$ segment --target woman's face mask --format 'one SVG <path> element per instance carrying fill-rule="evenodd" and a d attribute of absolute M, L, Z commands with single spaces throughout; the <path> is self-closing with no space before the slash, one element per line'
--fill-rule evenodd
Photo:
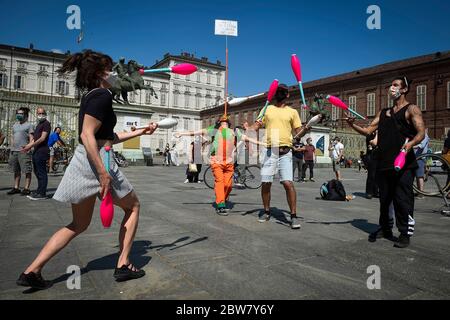
<path fill-rule="evenodd" d="M 118 76 L 116 72 L 106 72 L 106 76 L 104 78 L 105 82 L 106 82 L 112 87 L 116 87 L 119 80 Z"/>
<path fill-rule="evenodd" d="M 39 115 L 37 116 L 38 122 L 42 122 L 46 120 L 46 115 Z"/>
<path fill-rule="evenodd" d="M 24 114 L 18 113 L 20 114 L 16 114 L 16 119 L 19 121 L 23 121 L 25 119 Z"/>

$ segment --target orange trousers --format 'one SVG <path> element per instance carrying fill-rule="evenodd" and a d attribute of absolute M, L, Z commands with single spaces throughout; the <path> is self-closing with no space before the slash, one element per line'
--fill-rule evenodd
<path fill-rule="evenodd" d="M 217 207 L 220 208 L 225 207 L 225 202 L 228 198 L 230 193 L 231 193 L 232 187 L 234 168 L 233 164 L 217 162 L 211 164 L 211 168 L 214 176 L 215 182 L 214 188 L 215 192 L 216 200 Z"/>

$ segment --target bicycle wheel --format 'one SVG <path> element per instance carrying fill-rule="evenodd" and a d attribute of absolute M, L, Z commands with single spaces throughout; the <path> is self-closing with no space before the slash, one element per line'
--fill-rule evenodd
<path fill-rule="evenodd" d="M 441 156 L 437 154 L 424 154 L 417 157 L 417 161 L 424 161 L 425 163 L 424 183 L 423 190 L 419 190 L 415 182 L 413 185 L 413 188 L 415 192 L 419 193 L 426 196 L 434 196 L 442 194 L 450 189 L 450 174 L 449 165 L 447 161 Z"/>
<path fill-rule="evenodd" d="M 203 180 L 206 186 L 213 190 L 214 187 L 214 177 L 212 171 L 211 166 L 208 166 L 204 172 L 203 176 Z"/>
<path fill-rule="evenodd" d="M 245 186 L 250 189 L 257 189 L 261 187 L 261 184 L 260 167 L 256 165 L 251 165 L 246 167 L 243 175 L 242 180 Z"/>

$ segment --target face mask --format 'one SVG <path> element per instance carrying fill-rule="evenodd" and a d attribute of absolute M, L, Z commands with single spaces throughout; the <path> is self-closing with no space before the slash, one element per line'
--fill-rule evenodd
<path fill-rule="evenodd" d="M 390 94 L 393 99 L 397 100 L 402 94 L 400 91 L 401 90 L 397 87 L 391 87 L 390 90 L 389 94 Z"/>
<path fill-rule="evenodd" d="M 107 76 L 103 79 L 112 87 L 113 87 L 117 86 L 118 80 L 119 82 L 118 76 L 116 72 L 108 72 Z"/>
<path fill-rule="evenodd" d="M 16 119 L 19 121 L 23 121 L 24 119 L 24 115 L 22 114 L 16 114 Z"/>
<path fill-rule="evenodd" d="M 41 122 L 45 121 L 46 120 L 46 116 L 44 115 L 41 115 L 37 116 L 38 121 Z"/>

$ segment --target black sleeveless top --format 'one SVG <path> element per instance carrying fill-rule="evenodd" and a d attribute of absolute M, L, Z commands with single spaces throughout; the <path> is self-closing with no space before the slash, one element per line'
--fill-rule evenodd
<path fill-rule="evenodd" d="M 100 88 L 92 90 L 82 97 L 79 113 L 79 143 L 82 144 L 82 141 L 80 137 L 81 134 L 85 113 L 95 118 L 101 122 L 101 126 L 95 134 L 95 139 L 110 140 L 114 140 L 114 132 L 113 130 L 117 122 L 117 118 L 113 110 L 112 103 L 112 93 L 108 89 Z"/>
<path fill-rule="evenodd" d="M 407 122 L 405 114 L 411 104 L 408 104 L 396 113 L 393 112 L 393 108 L 383 109 L 381 112 L 378 127 L 378 170 L 384 171 L 387 170 L 394 170 L 394 162 L 401 149 L 405 142 L 406 138 L 412 139 L 417 133 L 417 132 L 413 125 Z M 408 169 L 413 169 L 417 168 L 416 158 L 412 149 L 407 153 L 406 162 L 403 170 Z M 386 115 L 388 110 L 390 110 L 390 116 Z"/>

